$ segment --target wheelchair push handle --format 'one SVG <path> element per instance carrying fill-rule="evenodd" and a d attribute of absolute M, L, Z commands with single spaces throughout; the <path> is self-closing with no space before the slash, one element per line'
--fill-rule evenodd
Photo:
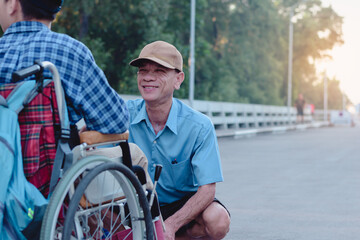
<path fill-rule="evenodd" d="M 55 90 L 56 96 L 56 101 L 58 106 L 59 112 L 59 116 L 62 129 L 65 129 L 65 132 L 70 129 L 69 124 L 68 115 L 65 101 L 65 97 L 64 92 L 62 87 L 59 73 L 56 67 L 53 63 L 46 61 L 41 62 L 41 61 L 36 60 L 34 65 L 17 71 L 12 74 L 12 78 L 14 82 L 22 80 L 32 75 L 35 75 L 37 86 L 37 91 L 42 93 L 43 84 L 44 80 L 44 76 L 43 74 L 45 69 L 47 69 L 51 72 L 54 83 Z"/>
<path fill-rule="evenodd" d="M 34 74 L 38 76 L 38 75 L 42 74 L 44 69 L 42 65 L 37 62 L 35 64 L 29 67 L 22 69 L 21 69 L 17 71 L 12 74 L 12 78 L 14 82 L 17 82 L 26 78 Z"/>
<path fill-rule="evenodd" d="M 17 71 L 12 74 L 12 78 L 14 82 L 17 82 L 26 78 L 32 75 L 35 75 L 35 77 L 37 85 L 37 92 L 42 93 L 43 88 L 44 78 L 43 71 L 44 73 L 44 67 L 40 61 L 36 60 L 35 59 L 34 65 L 31 66 Z"/>
<path fill-rule="evenodd" d="M 158 164 L 155 166 L 155 175 L 154 180 L 156 183 L 159 179 L 162 169 L 162 165 Z"/>

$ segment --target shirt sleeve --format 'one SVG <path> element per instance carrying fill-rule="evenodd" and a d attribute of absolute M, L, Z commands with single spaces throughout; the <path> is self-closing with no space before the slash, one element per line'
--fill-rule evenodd
<path fill-rule="evenodd" d="M 129 128 L 129 114 L 125 102 L 113 88 L 109 84 L 102 70 L 98 67 L 93 59 L 89 58 L 85 63 L 87 69 L 84 69 L 84 78 L 81 84 L 81 95 L 79 106 L 87 126 L 87 130 L 95 130 L 104 133 L 123 133 Z"/>

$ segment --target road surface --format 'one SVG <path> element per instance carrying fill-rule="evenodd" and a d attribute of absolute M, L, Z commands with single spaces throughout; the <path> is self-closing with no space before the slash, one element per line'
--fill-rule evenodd
<path fill-rule="evenodd" d="M 230 232 L 225 239 L 244 240 L 353 240 L 360 239 L 360 127 L 339 126 L 288 132 L 280 134 L 267 134 L 237 139 L 231 138 L 219 138 L 219 145 L 225 182 L 217 184 L 217 196 L 230 210 L 232 219 Z"/>

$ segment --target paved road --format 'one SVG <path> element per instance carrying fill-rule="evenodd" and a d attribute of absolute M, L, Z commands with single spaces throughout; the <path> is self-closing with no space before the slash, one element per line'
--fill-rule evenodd
<path fill-rule="evenodd" d="M 228 208 L 232 215 L 231 230 L 225 239 L 244 240 L 355 240 L 360 239 L 360 127 L 344 127 L 330 127 L 289 132 L 278 134 L 270 134 L 238 139 L 226 138 L 219 138 L 219 144 L 225 182 L 217 184 L 217 195 Z"/>

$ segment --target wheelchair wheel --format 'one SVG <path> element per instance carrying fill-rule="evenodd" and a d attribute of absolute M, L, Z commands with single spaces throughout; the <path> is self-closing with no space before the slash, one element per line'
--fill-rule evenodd
<path fill-rule="evenodd" d="M 154 239 L 154 230 L 149 206 L 144 189 L 135 175 L 129 168 L 122 164 L 114 162 L 107 162 L 95 167 L 84 177 L 77 187 L 73 196 L 71 199 L 65 219 L 63 234 L 63 239 L 71 239 L 71 237 L 78 239 Z"/>
<path fill-rule="evenodd" d="M 96 166 L 105 162 L 114 162 L 106 157 L 100 156 L 90 156 L 82 159 L 73 164 L 70 168 L 64 175 L 58 183 L 54 191 L 51 196 L 49 203 L 43 218 L 40 239 L 43 240 L 62 239 L 62 234 L 64 219 L 70 200 L 75 191 L 75 184 L 79 182 L 82 178 L 84 174 L 88 172 Z"/>

